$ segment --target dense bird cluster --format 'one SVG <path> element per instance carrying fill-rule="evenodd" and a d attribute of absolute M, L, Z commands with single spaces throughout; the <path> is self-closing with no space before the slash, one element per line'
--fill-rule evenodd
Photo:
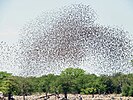
<path fill-rule="evenodd" d="M 11 72 L 11 73 L 15 71 L 15 73 L 13 74 L 18 75 L 19 70 L 16 64 L 18 57 L 19 59 L 18 55 L 19 51 L 18 53 L 18 46 L 16 45 L 10 45 L 3 41 L 1 41 L 0 44 L 0 71 L 6 71 Z"/>
<path fill-rule="evenodd" d="M 20 35 L 19 46 L 20 50 L 18 56 L 19 56 L 18 61 L 20 68 L 23 70 L 22 75 L 38 75 L 50 73 L 57 73 L 67 66 L 77 66 L 86 65 L 88 71 L 93 67 L 96 71 L 93 73 L 102 74 L 108 74 L 116 72 L 122 72 L 126 73 L 129 72 L 133 72 L 129 62 L 131 60 L 132 50 L 132 40 L 128 37 L 127 32 L 122 29 L 116 27 L 114 28 L 107 26 L 103 26 L 96 23 L 96 19 L 97 19 L 95 11 L 89 6 L 79 4 L 77 5 L 72 5 L 59 10 L 59 11 L 47 13 L 44 13 L 40 16 L 39 16 L 28 24 L 22 29 L 22 33 Z"/>
<path fill-rule="evenodd" d="M 0 44 L 0 65 L 2 70 L 5 65 L 2 65 L 8 63 L 10 52 L 9 51 L 8 44 L 7 46 L 6 42 L 1 41 Z"/>

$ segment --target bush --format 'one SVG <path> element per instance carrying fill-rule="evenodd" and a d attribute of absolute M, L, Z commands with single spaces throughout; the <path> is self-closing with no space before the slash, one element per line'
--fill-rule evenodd
<path fill-rule="evenodd" d="M 127 95 L 132 96 L 133 96 L 133 86 L 130 86 L 129 94 Z"/>
<path fill-rule="evenodd" d="M 124 96 L 128 96 L 129 94 L 130 86 L 128 85 L 123 85 L 122 90 L 122 95 Z"/>

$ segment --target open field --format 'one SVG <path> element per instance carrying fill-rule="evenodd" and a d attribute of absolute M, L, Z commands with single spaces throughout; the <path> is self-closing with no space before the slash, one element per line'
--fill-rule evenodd
<path fill-rule="evenodd" d="M 94 95 L 94 98 L 92 98 L 92 95 L 81 95 L 83 99 L 84 100 L 133 100 L 133 97 L 120 97 L 120 95 L 118 94 L 111 94 L 109 95 Z M 46 94 L 42 95 L 36 95 L 26 96 L 26 100 L 44 100 L 44 98 L 39 98 L 41 97 L 45 95 Z M 68 94 L 68 99 L 71 100 L 79 100 L 79 95 L 78 94 L 74 95 L 72 94 Z M 49 96 L 51 97 L 47 100 L 61 100 L 62 97 L 63 99 L 63 94 L 58 95 L 61 97 L 59 98 L 58 98 L 55 96 Z M 23 96 L 14 96 L 15 100 L 23 100 Z M 7 98 L 5 99 L 7 100 Z"/>

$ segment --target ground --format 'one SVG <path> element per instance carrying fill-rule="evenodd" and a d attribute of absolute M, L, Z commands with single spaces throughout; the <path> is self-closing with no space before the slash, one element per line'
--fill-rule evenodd
<path fill-rule="evenodd" d="M 92 98 L 92 95 L 81 95 L 83 99 L 84 100 L 133 100 L 133 97 L 122 97 L 118 94 L 112 94 L 108 95 L 94 95 L 94 98 Z M 39 94 L 37 95 L 26 96 L 26 100 L 44 100 L 44 98 L 40 99 L 40 97 L 45 95 L 46 94 L 42 95 L 44 94 L 40 95 Z M 79 100 L 79 95 L 78 94 L 72 95 L 74 94 L 68 94 L 68 99 L 71 100 Z M 47 100 L 61 100 L 61 97 L 62 99 L 64 95 L 62 94 L 58 95 L 60 96 L 60 99 L 56 98 L 58 97 L 52 96 Z M 23 100 L 23 97 L 21 96 L 14 96 L 15 100 Z M 5 99 L 7 100 L 7 98 Z M 123 99 L 120 99 L 121 98 Z"/>

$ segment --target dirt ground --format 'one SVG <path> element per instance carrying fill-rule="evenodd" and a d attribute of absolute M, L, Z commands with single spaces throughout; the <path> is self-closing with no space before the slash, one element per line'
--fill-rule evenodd
<path fill-rule="evenodd" d="M 108 95 L 94 95 L 94 98 L 92 98 L 92 95 L 81 95 L 82 99 L 83 100 L 133 100 L 133 97 L 122 97 L 118 94 L 112 94 Z M 44 98 L 39 98 L 45 95 L 41 95 L 39 94 L 37 95 L 33 95 L 24 97 L 27 99 L 25 100 L 44 100 Z M 79 100 L 79 94 L 74 95 L 72 94 L 68 94 L 68 99 L 71 100 Z M 64 95 L 62 94 L 59 95 L 60 97 L 61 98 L 57 98 L 56 96 L 49 96 L 51 97 L 47 100 L 62 100 L 60 99 L 64 97 Z M 15 100 L 23 100 L 23 97 L 21 96 L 14 96 Z M 5 99 L 7 100 L 7 98 Z"/>

